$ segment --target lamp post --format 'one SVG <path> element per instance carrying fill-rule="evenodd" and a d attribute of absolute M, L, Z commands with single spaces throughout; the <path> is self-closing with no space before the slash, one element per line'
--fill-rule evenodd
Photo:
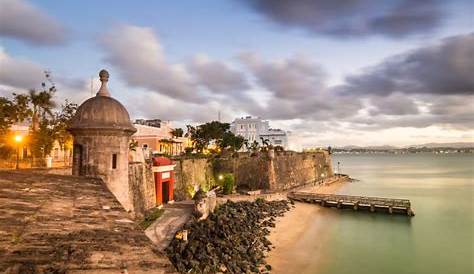
<path fill-rule="evenodd" d="M 16 169 L 19 169 L 19 157 L 20 143 L 22 142 L 23 136 L 19 135 L 14 136 L 15 142 L 17 146 L 16 165 Z"/>

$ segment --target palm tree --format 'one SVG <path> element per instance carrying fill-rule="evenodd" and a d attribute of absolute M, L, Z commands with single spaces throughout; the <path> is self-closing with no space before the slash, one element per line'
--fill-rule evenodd
<path fill-rule="evenodd" d="M 41 116 L 44 120 L 47 114 L 48 115 L 53 118 L 53 114 L 52 110 L 56 107 L 56 103 L 53 100 L 53 93 L 50 91 L 43 91 L 39 93 L 40 101 L 39 107 L 41 111 Z"/>
<path fill-rule="evenodd" d="M 40 117 L 45 120 L 47 114 L 48 115 L 53 118 L 53 113 L 52 111 L 57 104 L 52 100 L 54 91 L 50 90 L 48 91 L 44 90 L 38 93 L 36 90 L 32 89 L 29 92 L 29 98 L 32 105 L 32 130 L 34 131 L 38 130 Z"/>
<path fill-rule="evenodd" d="M 38 93 L 35 89 L 30 89 L 29 92 L 29 98 L 32 105 L 32 130 L 35 131 L 39 128 L 39 122 L 38 111 L 41 99 Z"/>

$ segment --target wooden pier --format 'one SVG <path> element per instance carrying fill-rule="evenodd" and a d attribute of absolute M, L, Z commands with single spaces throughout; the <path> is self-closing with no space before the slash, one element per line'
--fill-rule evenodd
<path fill-rule="evenodd" d="M 404 214 L 411 217 L 415 215 L 413 210 L 411 208 L 411 202 L 407 199 L 398 199 L 374 197 L 327 194 L 323 194 L 304 192 L 291 192 L 287 194 L 289 199 L 302 202 L 313 203 L 317 203 L 325 207 L 334 207 L 341 209 L 351 208 L 355 211 L 362 210 L 367 210 L 371 212 L 382 212 L 392 214 Z"/>

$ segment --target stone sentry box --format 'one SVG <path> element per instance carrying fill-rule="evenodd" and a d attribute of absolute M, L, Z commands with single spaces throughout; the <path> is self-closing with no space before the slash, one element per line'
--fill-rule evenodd
<path fill-rule="evenodd" d="M 102 179 L 113 194 L 126 210 L 133 210 L 132 197 L 130 198 L 128 176 L 129 169 L 128 162 L 128 154 L 130 137 L 136 130 L 131 123 L 128 111 L 125 108 L 120 102 L 110 96 L 107 86 L 109 75 L 106 70 L 102 70 L 99 74 L 101 86 L 95 97 L 89 99 L 79 106 L 69 129 L 74 138 L 73 151 L 73 164 L 72 171 L 73 175 L 93 177 L 98 177 Z"/>

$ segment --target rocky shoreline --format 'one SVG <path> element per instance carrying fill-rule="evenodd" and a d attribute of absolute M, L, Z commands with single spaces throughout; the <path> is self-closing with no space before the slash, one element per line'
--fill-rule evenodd
<path fill-rule="evenodd" d="M 275 226 L 276 218 L 284 215 L 290 208 L 290 202 L 286 200 L 278 201 L 266 201 L 261 198 L 253 202 L 246 201 L 236 202 L 228 201 L 220 206 L 205 220 L 200 221 L 194 220 L 184 226 L 183 230 L 187 231 L 187 241 L 176 238 L 172 241 L 166 251 L 171 261 L 180 273 L 268 273 L 272 267 L 265 261 L 266 252 L 270 251 L 272 243 L 267 238 L 270 232 L 268 228 Z"/>

